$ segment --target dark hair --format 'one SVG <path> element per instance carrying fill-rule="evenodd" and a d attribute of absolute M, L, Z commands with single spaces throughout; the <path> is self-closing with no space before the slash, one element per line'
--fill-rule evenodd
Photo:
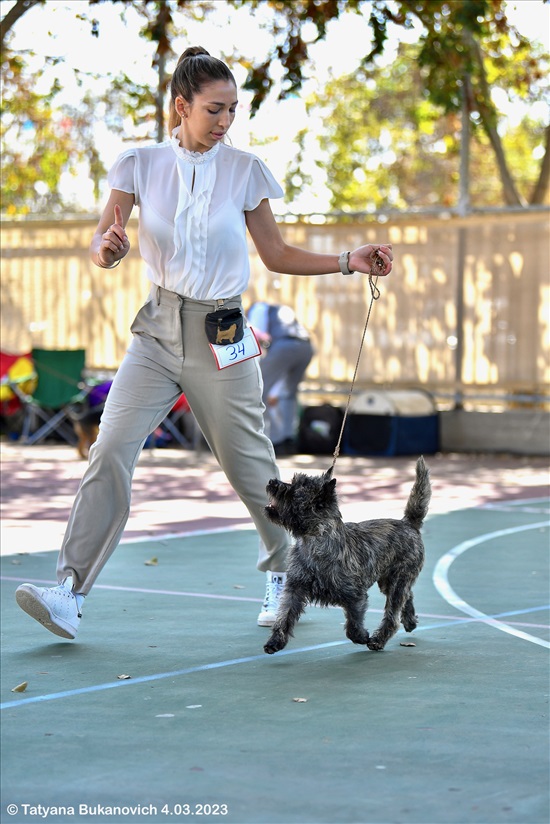
<path fill-rule="evenodd" d="M 170 134 L 179 123 L 180 119 L 175 107 L 175 100 L 179 95 L 191 104 L 194 95 L 200 93 L 204 86 L 215 81 L 224 80 L 232 81 L 236 85 L 235 80 L 227 65 L 220 60 L 211 56 L 205 49 L 199 46 L 187 48 L 180 57 L 172 77 L 170 87 L 171 97 L 169 107 L 169 122 L 168 126 Z"/>

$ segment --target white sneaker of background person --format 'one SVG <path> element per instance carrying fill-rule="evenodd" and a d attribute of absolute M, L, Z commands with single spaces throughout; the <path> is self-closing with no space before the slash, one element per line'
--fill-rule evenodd
<path fill-rule="evenodd" d="M 286 578 L 286 573 L 268 571 L 266 575 L 266 593 L 264 602 L 261 610 L 258 616 L 257 623 L 260 626 L 270 627 L 274 624 L 281 596 Z"/>
<path fill-rule="evenodd" d="M 81 617 L 81 611 L 85 595 L 73 593 L 73 582 L 72 577 L 68 577 L 60 585 L 51 588 L 39 587 L 26 583 L 19 586 L 16 591 L 16 600 L 19 606 L 28 614 L 55 635 L 72 640 L 76 637 Z"/>

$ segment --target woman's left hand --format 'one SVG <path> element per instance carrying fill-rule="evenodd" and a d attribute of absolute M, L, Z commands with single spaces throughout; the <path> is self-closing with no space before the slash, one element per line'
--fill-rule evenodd
<path fill-rule="evenodd" d="M 392 269 L 393 254 L 391 244 L 384 245 L 372 244 L 368 244 L 357 249 L 351 252 L 349 256 L 349 267 L 351 270 L 375 276 L 386 276 Z"/>

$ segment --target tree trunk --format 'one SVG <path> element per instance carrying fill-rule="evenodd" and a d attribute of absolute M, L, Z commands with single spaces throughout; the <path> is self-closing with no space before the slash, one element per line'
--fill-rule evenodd
<path fill-rule="evenodd" d="M 164 106 L 164 100 L 166 81 L 165 63 L 166 63 L 164 52 L 157 55 L 156 67 L 158 74 L 157 94 L 155 98 L 156 136 L 157 143 L 161 143 L 165 139 Z"/>
<path fill-rule="evenodd" d="M 507 205 L 518 206 L 527 206 L 525 200 L 520 196 L 510 173 L 498 131 L 496 127 L 497 119 L 496 111 L 491 101 L 490 92 L 485 70 L 481 48 L 471 33 L 467 30 L 464 34 L 464 38 L 470 48 L 472 56 L 478 66 L 479 71 L 480 93 L 477 100 L 478 109 L 484 129 L 494 151 L 503 189 L 504 198 Z"/>
<path fill-rule="evenodd" d="M 462 101 L 461 124 L 459 189 L 458 210 L 459 215 L 464 216 L 470 211 L 470 111 L 471 85 L 469 75 L 465 74 L 462 81 Z"/>
<path fill-rule="evenodd" d="M 545 150 L 545 154 L 542 161 L 539 177 L 531 195 L 530 202 L 532 205 L 539 204 L 543 204 L 547 193 L 550 182 L 550 125 L 546 129 Z"/>

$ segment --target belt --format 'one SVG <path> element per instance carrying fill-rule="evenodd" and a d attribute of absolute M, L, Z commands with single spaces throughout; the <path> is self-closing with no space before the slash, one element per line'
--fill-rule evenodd
<path fill-rule="evenodd" d="M 153 283 L 150 290 L 150 297 L 156 301 L 158 305 L 165 304 L 176 306 L 181 306 L 185 303 L 200 305 L 204 306 L 205 310 L 218 309 L 222 308 L 225 303 L 234 300 L 240 300 L 240 296 L 235 296 L 227 298 L 200 300 L 185 297 L 175 292 L 173 292 Z"/>

